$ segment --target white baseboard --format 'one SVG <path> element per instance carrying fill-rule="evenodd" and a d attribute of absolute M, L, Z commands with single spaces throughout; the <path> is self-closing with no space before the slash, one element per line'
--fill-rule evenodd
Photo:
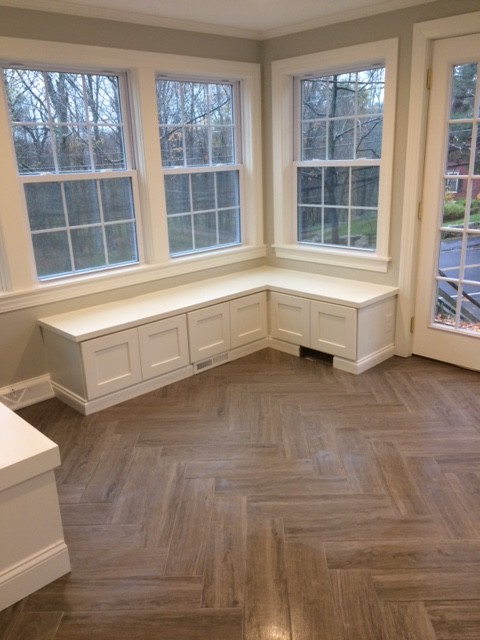
<path fill-rule="evenodd" d="M 338 369 L 353 374 L 359 374 L 394 356 L 394 345 L 392 344 L 369 355 L 357 361 L 350 361 L 334 355 L 333 362 L 333 366 Z"/>
<path fill-rule="evenodd" d="M 27 380 L 15 383 L 9 386 L 0 389 L 0 401 L 13 411 L 17 410 L 22 408 L 54 397 L 54 393 L 49 374 L 47 374 Z"/>
<path fill-rule="evenodd" d="M 71 570 L 68 549 L 63 540 L 0 573 L 0 611 L 6 608 L 67 573 Z"/>

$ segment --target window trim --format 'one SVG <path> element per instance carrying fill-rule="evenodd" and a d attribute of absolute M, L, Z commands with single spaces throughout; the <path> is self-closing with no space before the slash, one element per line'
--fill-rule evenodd
<path fill-rule="evenodd" d="M 226 267 L 267 256 L 263 238 L 262 158 L 261 153 L 260 64 L 129 50 L 6 37 L 0 37 L 1 62 L 7 66 L 14 64 L 53 66 L 72 67 L 92 71 L 126 72 L 134 140 L 134 154 L 137 165 L 142 228 L 145 260 L 143 264 L 41 282 L 37 281 L 31 250 L 27 217 L 11 215 L 12 211 L 24 211 L 22 187 L 17 176 L 15 154 L 11 137 L 3 81 L 0 89 L 0 143 L 5 152 L 0 155 L 0 170 L 10 188 L 0 203 L 0 234 L 3 238 L 3 283 L 9 288 L 0 292 L 0 312 L 9 311 L 150 282 L 219 267 Z M 157 148 L 158 136 L 138 134 L 156 129 L 155 76 L 164 73 L 233 80 L 239 81 L 242 94 L 241 118 L 247 201 L 244 201 L 243 245 L 170 259 L 166 239 L 166 221 L 163 186 L 158 178 L 161 173 L 160 155 Z M 19 254 L 26 258 L 17 260 Z"/>
<path fill-rule="evenodd" d="M 273 155 L 274 222 L 274 249 L 276 257 L 371 271 L 386 272 L 391 259 L 388 254 L 389 239 L 393 158 L 397 72 L 398 38 L 391 39 L 280 60 L 272 62 L 272 109 Z M 294 77 L 312 74 L 325 75 L 379 63 L 385 64 L 385 81 L 384 120 L 377 234 L 377 248 L 375 252 L 320 246 L 307 246 L 297 242 L 297 209 L 296 204 L 294 147 L 296 143 L 295 129 L 296 125 L 294 96 L 295 92 Z"/>

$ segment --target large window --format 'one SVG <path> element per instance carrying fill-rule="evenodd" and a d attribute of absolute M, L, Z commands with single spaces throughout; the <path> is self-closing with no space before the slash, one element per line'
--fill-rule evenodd
<path fill-rule="evenodd" d="M 35 69 L 5 68 L 3 72 L 18 174 L 23 185 L 37 275 L 40 280 L 139 262 L 134 206 L 132 162 L 125 125 L 121 76 Z"/>
<path fill-rule="evenodd" d="M 240 243 L 240 135 L 238 131 L 238 83 L 212 82 L 157 78 L 157 104 L 162 163 L 163 167 L 170 256 L 174 256 L 234 245 Z"/>
<path fill-rule="evenodd" d="M 393 151 L 397 40 L 379 42 L 273 62 L 273 152 L 274 172 L 275 254 L 280 257 L 378 271 L 387 271 Z"/>
<path fill-rule="evenodd" d="M 381 153 L 385 70 L 384 66 L 317 77 L 297 79 L 299 106 L 299 128 L 297 178 L 298 207 L 297 211 L 298 241 L 318 245 L 355 248 L 372 251 L 376 248 L 379 176 Z"/>

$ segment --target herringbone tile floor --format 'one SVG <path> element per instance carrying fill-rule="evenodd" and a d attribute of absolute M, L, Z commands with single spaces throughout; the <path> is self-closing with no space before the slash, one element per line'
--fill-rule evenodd
<path fill-rule="evenodd" d="M 54 399 L 21 411 L 22 416 L 59 444 L 63 463 L 57 475 L 66 539 L 71 554 L 72 572 L 0 614 L 1 640 L 480 640 L 480 374 L 417 358 L 394 358 L 357 377 L 340 372 L 323 363 L 266 350 L 85 418 Z"/>

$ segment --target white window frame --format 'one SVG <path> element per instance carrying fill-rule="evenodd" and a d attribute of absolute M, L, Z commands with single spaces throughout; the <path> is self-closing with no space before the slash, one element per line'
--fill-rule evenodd
<path fill-rule="evenodd" d="M 163 166 L 162 160 L 162 170 L 164 178 L 170 175 L 189 175 L 203 173 L 215 174 L 219 172 L 230 171 L 238 173 L 239 221 L 239 242 L 228 245 L 221 245 L 174 253 L 169 251 L 172 259 L 176 259 L 191 255 L 197 255 L 207 252 L 215 252 L 228 247 L 240 246 L 243 242 L 243 232 L 245 220 L 243 213 L 243 204 L 245 195 L 244 178 L 243 151 L 242 147 L 243 139 L 241 121 L 241 91 L 239 82 L 205 76 L 190 76 L 186 77 L 175 75 L 158 75 L 155 81 L 176 81 L 181 82 L 230 84 L 232 88 L 232 103 L 234 138 L 234 154 L 235 162 L 231 164 L 190 165 L 185 161 L 185 165 L 173 166 Z M 185 156 L 186 148 L 183 150 Z"/>
<path fill-rule="evenodd" d="M 18 215 L 24 211 L 23 188 L 18 177 L 3 83 L 0 89 L 0 171 L 6 186 L 0 205 L 0 235 L 3 239 L 4 254 L 2 262 L 5 270 L 3 281 L 9 290 L 0 291 L 0 312 L 14 310 L 134 285 L 144 284 L 161 279 L 212 268 L 221 267 L 265 257 L 266 249 L 263 240 L 262 158 L 261 153 L 260 64 L 218 60 L 100 47 L 0 37 L 1 63 L 8 67 L 15 63 L 24 65 L 73 67 L 90 72 L 126 72 L 132 120 L 133 141 L 137 167 L 139 198 L 142 221 L 137 230 L 139 236 L 143 230 L 144 263 L 137 265 L 42 282 L 37 281 L 33 259 L 27 215 Z M 165 203 L 158 135 L 156 106 L 155 79 L 156 75 L 182 75 L 209 77 L 238 82 L 242 94 L 241 126 L 243 137 L 244 188 L 243 201 L 243 236 L 241 245 L 213 251 L 173 258 L 169 257 Z"/>
<path fill-rule="evenodd" d="M 397 72 L 398 38 L 369 43 L 272 62 L 272 115 L 274 214 L 274 248 L 276 257 L 386 273 L 391 259 L 388 255 L 392 182 Z M 379 63 L 385 65 L 385 91 L 377 230 L 377 246 L 375 252 L 318 245 L 309 246 L 297 242 L 296 168 L 295 157 L 295 78 L 310 75 L 325 75 L 372 66 Z"/>
<path fill-rule="evenodd" d="M 65 273 L 60 273 L 42 276 L 38 275 L 38 264 L 35 270 L 35 277 L 40 283 L 60 278 L 70 279 L 81 274 L 88 275 L 140 264 L 143 260 L 140 211 L 138 194 L 137 175 L 132 145 L 131 119 L 126 84 L 126 73 L 117 71 L 109 74 L 118 78 L 118 94 L 122 119 L 118 125 L 123 129 L 123 136 L 125 167 L 121 169 L 76 170 L 36 172 L 32 173 L 17 173 L 17 178 L 24 189 L 26 185 L 35 184 L 71 183 L 75 181 L 91 181 L 96 183 L 95 187 L 98 191 L 98 183 L 103 180 L 122 178 L 130 179 L 132 194 L 134 234 L 137 251 L 137 260 L 120 265 L 112 265 L 106 264 L 99 267 L 92 267 Z M 88 75 L 95 73 L 102 75 L 108 75 L 97 70 L 93 71 L 85 67 L 81 68 L 64 67 L 60 64 L 56 67 L 31 65 L 31 67 L 10 65 L 10 68 L 17 68 L 42 72 L 77 73 Z M 102 216 L 100 221 L 93 226 L 100 226 L 104 235 L 106 226 Z M 73 266 L 74 262 L 73 249 L 69 240 L 69 250 Z M 40 232 L 30 229 L 31 242 L 33 243 L 33 237 Z M 55 124 L 50 120 L 42 124 L 51 127 Z M 28 219 L 27 207 L 25 202 L 24 209 Z M 56 152 L 55 148 L 52 144 L 52 150 L 55 157 Z M 11 122 L 11 132 L 16 124 Z M 8 69 L 8 64 L 2 66 Z M 32 247 L 32 259 L 34 260 Z M 90 225 L 80 225 L 85 227 Z M 3 76 L 0 81 L 3 82 Z"/>

